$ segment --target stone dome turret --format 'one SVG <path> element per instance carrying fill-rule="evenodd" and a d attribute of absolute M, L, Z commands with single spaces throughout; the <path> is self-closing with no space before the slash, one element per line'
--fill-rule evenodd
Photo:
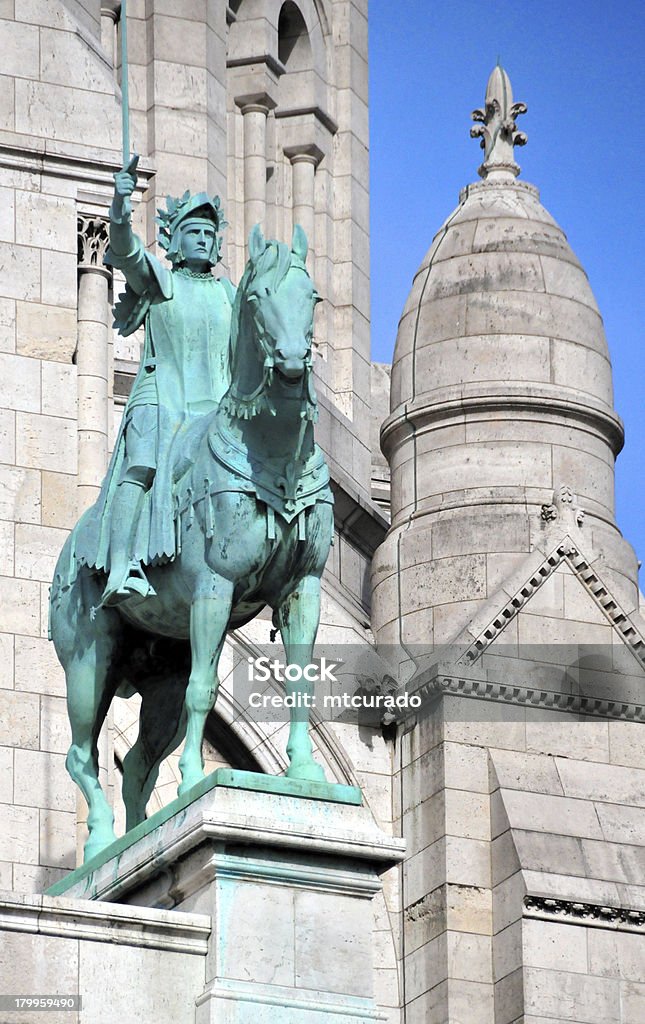
<path fill-rule="evenodd" d="M 441 523 L 442 545 L 451 532 L 447 548 L 456 558 L 479 552 L 531 551 L 533 523 L 558 486 L 570 487 L 587 513 L 587 531 L 612 568 L 634 586 L 636 567 L 632 550 L 621 538 L 614 518 L 614 461 L 623 444 L 623 425 L 613 409 L 612 373 L 602 319 L 584 271 L 555 220 L 541 204 L 536 187 L 516 180 L 519 169 L 513 158 L 513 146 L 527 141 L 514 122 L 527 107 L 513 102 L 509 78 L 499 65 L 489 79 L 484 110 L 475 111 L 472 134 L 481 137 L 486 156 L 478 172 L 483 180 L 461 190 L 458 207 L 439 229 L 417 274 L 400 322 L 392 368 L 391 411 L 380 436 L 392 475 L 392 528 L 389 535 L 390 547 L 399 531 L 415 526 L 417 550 L 431 550 L 432 531 Z M 504 522 L 513 535 L 512 546 L 500 526 Z"/>

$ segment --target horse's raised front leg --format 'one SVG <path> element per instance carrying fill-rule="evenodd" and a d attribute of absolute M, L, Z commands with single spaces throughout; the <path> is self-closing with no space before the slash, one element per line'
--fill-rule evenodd
<path fill-rule="evenodd" d="M 218 576 L 209 595 L 197 597 L 191 606 L 190 629 L 191 655 L 191 671 L 186 692 L 186 705 L 187 721 L 185 747 L 179 762 L 182 780 L 177 792 L 180 797 L 204 777 L 203 767 L 202 744 L 206 719 L 214 705 L 218 688 L 217 668 L 230 616 L 233 594 L 233 583 Z"/>
<path fill-rule="evenodd" d="M 320 614 L 320 579 L 312 574 L 303 578 L 277 611 L 277 619 L 285 649 L 287 663 L 304 668 L 311 663 Z M 285 681 L 287 695 L 303 695 L 291 710 L 290 728 L 287 749 L 290 764 L 286 773 L 288 777 L 314 781 L 325 781 L 325 775 L 322 767 L 314 761 L 309 730 L 309 711 L 302 697 L 313 694 L 313 683 L 303 677 L 297 681 Z"/>

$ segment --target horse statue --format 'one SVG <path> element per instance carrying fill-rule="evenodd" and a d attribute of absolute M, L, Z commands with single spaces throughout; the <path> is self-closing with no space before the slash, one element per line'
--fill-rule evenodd
<path fill-rule="evenodd" d="M 202 743 L 206 720 L 216 701 L 218 663 L 227 632 L 250 621 L 267 604 L 273 611 L 273 625 L 281 634 L 288 663 L 304 667 L 311 661 L 320 615 L 320 582 L 333 534 L 333 500 L 325 458 L 313 438 L 318 405 L 312 379 L 312 336 L 315 304 L 319 299 L 306 268 L 307 240 L 299 226 L 294 231 L 292 246 L 264 239 L 258 226 L 249 239 L 250 258 L 235 298 L 230 341 L 231 385 L 215 411 L 204 416 L 185 441 L 173 467 L 176 558 L 145 568 L 152 592 L 111 607 L 100 604 L 106 575 L 79 562 L 74 553 L 83 517 L 68 538 L 57 563 L 51 597 L 51 636 L 65 672 L 72 739 L 65 766 L 87 800 L 89 833 L 84 852 L 86 862 L 115 840 L 113 813 L 98 780 L 97 738 L 114 695 L 142 694 L 139 737 L 123 761 L 123 787 L 127 831 L 144 819 L 146 805 L 157 779 L 160 762 L 185 739 L 178 796 L 183 796 L 204 777 Z M 313 760 L 306 708 L 291 708 L 287 777 L 312 781 L 324 781 L 323 768 Z M 298 693 L 311 685 L 303 681 L 286 683 L 288 693 Z"/>

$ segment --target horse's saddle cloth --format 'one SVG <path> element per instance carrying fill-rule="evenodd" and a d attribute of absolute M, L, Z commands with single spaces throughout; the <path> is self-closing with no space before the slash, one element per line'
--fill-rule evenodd
<path fill-rule="evenodd" d="M 323 453 L 316 444 L 309 455 L 301 460 L 286 461 L 281 457 L 273 457 L 264 453 L 260 455 L 247 449 L 215 429 L 209 435 L 209 445 L 214 458 L 226 473 L 218 473 L 210 488 L 211 494 L 224 491 L 237 490 L 248 493 L 253 493 L 286 520 L 290 522 L 306 508 L 318 502 L 333 503 L 333 496 L 329 485 L 330 475 Z"/>

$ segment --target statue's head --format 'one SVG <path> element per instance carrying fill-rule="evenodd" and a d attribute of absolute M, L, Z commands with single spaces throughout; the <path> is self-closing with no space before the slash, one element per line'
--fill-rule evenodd
<path fill-rule="evenodd" d="M 199 193 L 193 196 L 187 190 L 181 198 L 167 197 L 167 209 L 158 209 L 157 223 L 161 224 L 158 240 L 174 267 L 182 265 L 211 269 L 220 259 L 222 239 L 220 232 L 226 226 L 219 197 L 210 198 L 206 193 Z"/>

